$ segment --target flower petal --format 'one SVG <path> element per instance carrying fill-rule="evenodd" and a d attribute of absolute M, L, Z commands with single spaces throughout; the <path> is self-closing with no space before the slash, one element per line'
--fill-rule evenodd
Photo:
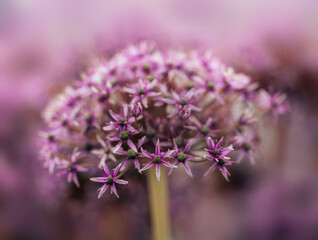
<path fill-rule="evenodd" d="M 123 141 L 119 141 L 121 142 L 117 142 L 119 143 L 114 147 L 113 152 L 116 153 L 117 153 L 117 152 L 121 147 L 123 143 Z"/>
<path fill-rule="evenodd" d="M 208 127 L 210 127 L 213 122 L 213 119 L 210 117 L 209 117 L 206 122 L 205 125 Z"/>
<path fill-rule="evenodd" d="M 140 170 L 141 172 L 146 170 L 152 167 L 154 164 L 155 163 L 152 162 L 148 163 Z"/>
<path fill-rule="evenodd" d="M 156 145 L 155 153 L 158 157 L 160 154 L 160 141 L 158 137 Z"/>
<path fill-rule="evenodd" d="M 115 184 L 112 184 L 111 187 L 111 193 L 114 193 L 117 197 L 118 198 L 119 198 Z"/>
<path fill-rule="evenodd" d="M 191 177 L 193 177 L 192 171 L 191 170 L 187 163 L 183 163 L 185 169 L 187 174 Z"/>
<path fill-rule="evenodd" d="M 178 168 L 178 166 L 171 164 L 170 163 L 165 161 L 161 161 L 161 164 L 167 167 L 172 168 Z"/>
<path fill-rule="evenodd" d="M 141 150 L 141 151 L 143 155 L 147 158 L 153 159 L 154 157 L 154 155 L 150 154 L 146 149 L 145 151 L 142 147 Z"/>
<path fill-rule="evenodd" d="M 118 115 L 111 110 L 109 110 L 109 113 L 114 120 L 117 121 L 120 119 L 119 115 Z"/>
<path fill-rule="evenodd" d="M 225 149 L 221 149 L 220 152 L 221 156 L 225 157 L 226 156 L 234 150 L 233 148 L 223 148 Z"/>
<path fill-rule="evenodd" d="M 108 188 L 110 186 L 108 184 L 104 184 L 99 190 L 98 199 L 102 198 L 101 197 L 105 192 Z"/>
<path fill-rule="evenodd" d="M 207 142 L 210 149 L 213 150 L 214 150 L 215 146 L 213 141 L 211 137 L 208 137 L 208 142 Z"/>
<path fill-rule="evenodd" d="M 177 160 L 176 160 L 173 165 L 178 166 L 179 165 L 179 161 Z M 170 168 L 170 170 L 168 174 L 168 175 L 172 175 L 171 174 L 174 168 Z"/>
<path fill-rule="evenodd" d="M 205 176 L 216 169 L 217 167 L 217 163 L 214 163 L 207 171 L 204 175 Z"/>
<path fill-rule="evenodd" d="M 221 146 L 223 142 L 224 137 L 222 137 L 217 143 L 215 146 L 216 149 L 219 149 Z"/>
<path fill-rule="evenodd" d="M 102 166 L 102 170 L 107 177 L 110 176 L 110 173 L 108 168 L 105 162 Z"/>
<path fill-rule="evenodd" d="M 115 126 L 111 124 L 107 126 L 104 126 L 103 129 L 105 131 L 110 131 L 116 128 L 115 127 Z"/>
<path fill-rule="evenodd" d="M 107 178 L 105 177 L 93 177 L 89 179 L 92 181 L 97 182 L 106 182 Z"/>
<path fill-rule="evenodd" d="M 79 172 L 86 172 L 89 170 L 87 168 L 80 166 L 76 166 L 76 171 Z"/>
<path fill-rule="evenodd" d="M 193 138 L 192 140 L 191 138 L 187 143 L 184 149 L 184 153 L 187 153 L 190 149 L 192 145 L 194 142 Z"/>
<path fill-rule="evenodd" d="M 137 146 L 138 150 L 143 144 L 146 139 L 146 136 L 142 137 L 142 138 L 138 140 Z"/>
<path fill-rule="evenodd" d="M 98 135 L 97 136 L 97 140 L 102 146 L 102 147 L 106 148 L 106 145 L 104 140 Z"/>
<path fill-rule="evenodd" d="M 133 142 L 129 139 L 127 141 L 128 146 L 134 151 L 137 153 L 138 152 L 137 148 Z"/>
<path fill-rule="evenodd" d="M 128 184 L 128 181 L 127 181 L 120 179 L 114 179 L 114 182 L 118 184 L 124 184 L 124 185 Z"/>
<path fill-rule="evenodd" d="M 162 154 L 161 158 L 164 159 L 164 158 L 168 158 L 173 154 L 175 153 L 175 150 L 168 150 L 168 151 L 163 154 Z"/>
<path fill-rule="evenodd" d="M 138 160 L 136 158 L 134 161 L 134 164 L 137 170 L 140 172 L 140 164 Z"/>
<path fill-rule="evenodd" d="M 230 174 L 227 169 L 223 166 L 219 168 L 221 169 L 219 170 L 223 173 L 222 174 L 227 181 L 229 181 L 228 175 L 229 177 L 230 175 Z"/>
<path fill-rule="evenodd" d="M 123 164 L 121 163 L 122 164 L 118 164 L 116 168 L 113 170 L 112 175 L 113 178 L 116 177 Z"/>
<path fill-rule="evenodd" d="M 72 177 L 72 179 L 75 185 L 79 188 L 80 186 L 77 175 L 74 173 Z"/>

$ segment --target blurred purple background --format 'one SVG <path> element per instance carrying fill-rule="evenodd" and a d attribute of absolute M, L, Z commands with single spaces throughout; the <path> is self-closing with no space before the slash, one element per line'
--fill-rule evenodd
<path fill-rule="evenodd" d="M 84 180 L 82 189 L 76 189 L 71 185 L 66 185 L 64 180 L 49 174 L 38 159 L 37 150 L 38 131 L 43 127 L 41 112 L 50 99 L 87 69 L 97 57 L 108 57 L 128 44 L 146 40 L 154 41 L 160 49 L 185 48 L 212 49 L 226 63 L 241 71 L 250 75 L 264 87 L 286 92 L 291 105 L 291 111 L 276 123 L 266 119 L 262 121 L 263 159 L 259 159 L 253 167 L 247 161 L 231 170 L 233 173 L 229 184 L 216 174 L 203 178 L 202 169 L 198 165 L 194 170 L 195 179 L 190 179 L 181 171 L 170 177 L 170 211 L 174 239 L 318 239 L 318 180 L 317 176 L 318 132 L 317 116 L 318 88 L 318 2 L 314 0 L 270 0 L 266 1 L 242 0 L 160 0 L 85 1 L 1 0 L 0 5 L 0 239 L 150 239 L 151 231 L 146 184 L 143 176 L 129 176 L 132 184 L 123 191 L 119 200 L 110 195 L 97 201 L 95 187 Z"/>

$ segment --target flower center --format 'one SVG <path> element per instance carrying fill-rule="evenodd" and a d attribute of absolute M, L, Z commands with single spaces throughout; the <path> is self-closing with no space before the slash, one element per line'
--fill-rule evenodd
<path fill-rule="evenodd" d="M 182 152 L 178 153 L 177 157 L 179 162 L 185 162 L 187 158 L 187 155 Z"/>
<path fill-rule="evenodd" d="M 120 139 L 123 140 L 127 140 L 129 136 L 128 132 L 126 131 L 122 131 L 119 135 Z"/>
<path fill-rule="evenodd" d="M 106 183 L 110 185 L 114 182 L 114 181 L 112 177 L 108 177 L 106 180 Z"/>
<path fill-rule="evenodd" d="M 203 135 L 205 135 L 209 133 L 210 129 L 205 125 L 203 125 L 200 130 Z"/>
<path fill-rule="evenodd" d="M 178 147 L 181 147 L 182 145 L 182 139 L 181 138 L 177 138 L 176 137 L 175 142 Z"/>
<path fill-rule="evenodd" d="M 130 159 L 135 159 L 137 155 L 137 154 L 134 150 L 130 149 L 127 151 L 127 157 Z"/>
<path fill-rule="evenodd" d="M 155 156 L 153 160 L 154 163 L 158 164 L 162 161 L 161 160 L 160 156 Z"/>
<path fill-rule="evenodd" d="M 47 138 L 49 142 L 54 142 L 55 140 L 54 136 L 50 135 L 48 135 Z"/>
<path fill-rule="evenodd" d="M 190 83 L 186 85 L 186 88 L 189 90 L 195 87 L 195 84 L 191 83 Z"/>
<path fill-rule="evenodd" d="M 152 75 L 147 75 L 147 78 L 149 82 L 151 82 L 156 78 Z"/>
<path fill-rule="evenodd" d="M 145 94 L 145 90 L 143 89 L 138 89 L 138 93 L 140 96 Z"/>
<path fill-rule="evenodd" d="M 209 82 L 207 85 L 207 88 L 210 90 L 214 90 L 215 86 L 213 83 Z"/>
<path fill-rule="evenodd" d="M 67 167 L 67 171 L 69 171 L 69 172 L 73 170 L 73 164 L 72 163 L 68 163 Z"/>
<path fill-rule="evenodd" d="M 110 150 L 107 146 L 104 150 L 105 155 L 106 154 L 110 153 Z"/>
<path fill-rule="evenodd" d="M 251 149 L 251 144 L 247 142 L 244 142 L 243 145 L 243 149 L 247 151 Z"/>
<path fill-rule="evenodd" d="M 220 153 L 219 149 L 214 149 L 212 152 L 213 155 L 219 155 Z"/>
<path fill-rule="evenodd" d="M 62 119 L 62 124 L 63 126 L 67 126 L 68 124 L 68 122 L 65 118 L 63 121 Z"/>
<path fill-rule="evenodd" d="M 187 101 L 183 98 L 181 98 L 179 102 L 179 103 L 181 106 L 185 106 L 187 103 Z"/>
<path fill-rule="evenodd" d="M 107 100 L 108 99 L 108 95 L 106 94 L 102 94 L 98 97 L 98 101 L 102 103 L 103 102 Z"/>
<path fill-rule="evenodd" d="M 149 64 L 145 64 L 145 66 L 144 64 L 142 68 L 145 73 L 149 74 L 151 69 L 151 65 Z"/>
<path fill-rule="evenodd" d="M 172 68 L 174 66 L 173 62 L 169 61 L 166 63 L 166 65 L 168 68 Z"/>
<path fill-rule="evenodd" d="M 218 161 L 218 165 L 224 165 L 225 163 L 225 161 L 223 159 L 219 158 Z"/>
<path fill-rule="evenodd" d="M 150 126 L 147 130 L 146 135 L 149 137 L 154 137 L 156 135 L 156 131 L 152 128 Z"/>
<path fill-rule="evenodd" d="M 120 126 L 124 126 L 126 122 L 126 119 L 122 118 L 121 117 L 118 121 L 118 123 Z"/>
<path fill-rule="evenodd" d="M 93 122 L 93 116 L 90 114 L 86 116 L 85 119 L 87 124 L 92 124 Z"/>
<path fill-rule="evenodd" d="M 92 151 L 94 149 L 94 145 L 91 143 L 86 143 L 84 147 L 85 151 L 88 152 Z"/>
<path fill-rule="evenodd" d="M 279 104 L 278 100 L 274 100 L 272 105 L 273 105 L 274 108 L 279 106 Z"/>

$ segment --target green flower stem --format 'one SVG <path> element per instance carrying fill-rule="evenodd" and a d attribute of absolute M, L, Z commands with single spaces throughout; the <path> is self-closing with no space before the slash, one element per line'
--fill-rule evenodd
<path fill-rule="evenodd" d="M 170 240 L 170 221 L 168 211 L 168 194 L 167 177 L 167 173 L 165 168 L 161 166 L 161 173 L 160 182 L 157 180 L 155 172 L 155 167 L 150 168 L 147 174 L 149 196 L 151 215 L 153 236 L 153 240 Z"/>

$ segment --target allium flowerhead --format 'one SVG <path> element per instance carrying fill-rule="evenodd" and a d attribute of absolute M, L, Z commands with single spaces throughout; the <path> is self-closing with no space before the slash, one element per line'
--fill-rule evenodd
<path fill-rule="evenodd" d="M 83 76 L 76 86 L 68 88 L 48 105 L 44 115 L 49 131 L 43 135 L 42 154 L 52 173 L 55 165 L 62 167 L 65 174 L 79 187 L 77 173 L 87 168 L 102 168 L 106 177 L 92 178 L 91 180 L 104 183 L 100 190 L 99 198 L 110 186 L 112 192 L 117 195 L 115 183 L 126 184 L 127 182 L 119 179 L 128 171 L 135 171 L 141 173 L 151 167 L 155 167 L 158 180 L 160 180 L 161 165 L 171 169 L 183 165 L 187 174 L 192 177 L 191 165 L 198 161 L 211 161 L 212 165 L 208 172 L 218 168 L 228 181 L 229 174 L 226 166 L 236 163 L 235 159 L 230 161 L 230 155 L 235 148 L 251 157 L 256 143 L 254 137 L 242 138 L 252 131 L 257 136 L 257 119 L 264 113 L 272 109 L 276 115 L 286 110 L 284 106 L 284 97 L 278 94 L 270 94 L 263 90 L 259 90 L 249 77 L 237 73 L 220 62 L 213 54 L 201 53 L 194 51 L 174 51 L 162 52 L 155 49 L 152 44 L 142 43 L 138 45 L 132 45 L 95 67 L 90 73 Z M 108 166 L 114 169 L 112 174 Z"/>

